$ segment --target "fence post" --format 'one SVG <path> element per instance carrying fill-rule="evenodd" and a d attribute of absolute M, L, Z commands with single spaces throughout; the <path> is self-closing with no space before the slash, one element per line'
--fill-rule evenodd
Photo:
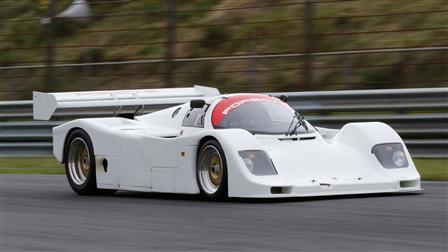
<path fill-rule="evenodd" d="M 47 39 L 46 56 L 47 56 L 46 61 L 46 76 L 45 91 L 52 91 L 54 82 L 53 77 L 54 52 L 54 40 L 53 42 L 54 24 L 53 25 L 55 13 L 56 1 L 57 0 L 51 0 L 49 4 L 47 14 L 48 22 L 46 25 L 46 35 Z"/>
<path fill-rule="evenodd" d="M 313 31 L 314 27 L 313 26 L 314 6 L 312 0 L 307 0 L 305 5 L 304 12 L 304 36 L 305 40 L 304 45 L 304 64 L 303 73 L 304 89 L 307 90 L 314 89 L 318 89 L 313 86 L 313 80 L 312 69 L 313 59 L 312 54 L 314 50 L 314 45 L 313 47 L 314 40 Z"/>
<path fill-rule="evenodd" d="M 176 6 L 175 0 L 166 0 L 166 39 L 165 43 L 166 45 L 165 52 L 166 50 L 165 57 L 165 81 L 166 87 L 173 87 L 175 83 L 174 73 L 175 69 L 175 62 L 172 61 L 175 55 L 175 38 L 176 34 L 175 26 L 176 22 L 175 18 Z"/>

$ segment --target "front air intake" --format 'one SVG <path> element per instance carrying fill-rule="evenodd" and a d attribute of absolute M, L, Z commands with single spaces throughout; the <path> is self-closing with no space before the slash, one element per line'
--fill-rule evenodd
<path fill-rule="evenodd" d="M 403 188 L 417 187 L 419 185 L 419 181 L 417 180 L 409 180 L 405 181 L 400 181 L 400 187 Z"/>
<path fill-rule="evenodd" d="M 308 140 L 312 140 L 316 138 L 317 137 L 313 136 L 311 137 L 299 137 L 301 138 L 295 137 L 291 137 L 281 138 L 277 138 L 281 141 L 299 141 L 297 140 L 303 141 Z"/>
<path fill-rule="evenodd" d="M 311 137 L 301 137 L 300 139 L 301 141 L 308 140 L 313 140 L 317 137 L 313 136 Z"/>
<path fill-rule="evenodd" d="M 288 194 L 292 192 L 292 187 L 271 187 L 271 194 Z"/>

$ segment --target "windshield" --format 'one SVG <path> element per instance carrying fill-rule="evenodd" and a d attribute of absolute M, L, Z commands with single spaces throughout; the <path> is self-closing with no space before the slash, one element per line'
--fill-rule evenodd
<path fill-rule="evenodd" d="M 285 103 L 276 98 L 264 95 L 249 95 L 238 95 L 227 98 L 220 101 L 213 110 L 212 121 L 214 128 L 239 128 L 244 129 L 254 134 L 286 134 L 291 126 L 291 123 L 294 117 L 294 110 Z M 302 133 L 309 133 L 314 131 L 312 127 L 308 127 L 310 131 L 306 131 L 303 127 L 299 127 L 296 132 L 299 134 Z"/>

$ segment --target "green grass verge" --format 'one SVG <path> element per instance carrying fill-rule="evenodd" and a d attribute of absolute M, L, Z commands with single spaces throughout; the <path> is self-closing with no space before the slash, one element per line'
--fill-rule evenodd
<path fill-rule="evenodd" d="M 55 158 L 42 157 L 20 158 L 6 158 L 2 157 L 0 160 L 0 173 L 5 174 L 64 174 L 64 168 Z M 448 180 L 448 159 L 414 159 L 415 164 L 420 173 L 423 180 Z"/>
<path fill-rule="evenodd" d="M 414 159 L 414 162 L 423 180 L 448 180 L 448 159 Z"/>
<path fill-rule="evenodd" d="M 5 174 L 65 174 L 64 166 L 59 163 L 55 158 L 45 157 L 0 157 L 0 173 Z"/>

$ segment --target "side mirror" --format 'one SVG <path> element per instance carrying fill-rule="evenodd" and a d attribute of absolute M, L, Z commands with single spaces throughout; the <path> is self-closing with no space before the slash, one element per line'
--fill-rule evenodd
<path fill-rule="evenodd" d="M 205 101 L 203 100 L 192 100 L 191 99 L 190 104 L 191 109 L 196 108 L 203 108 L 205 105 Z"/>
<path fill-rule="evenodd" d="M 280 100 L 286 103 L 288 101 L 288 97 L 284 95 L 281 95 L 279 98 Z"/>

